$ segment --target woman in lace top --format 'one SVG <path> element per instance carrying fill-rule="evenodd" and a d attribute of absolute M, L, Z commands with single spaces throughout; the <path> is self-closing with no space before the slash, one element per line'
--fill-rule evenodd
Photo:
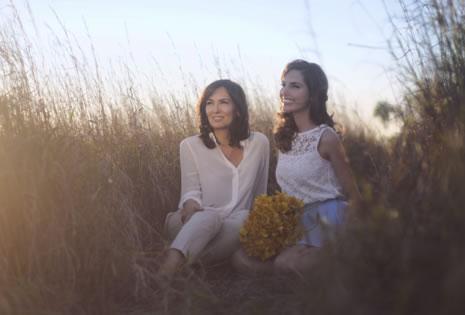
<path fill-rule="evenodd" d="M 206 87 L 197 105 L 197 111 L 201 134 L 184 139 L 180 145 L 181 175 L 181 196 L 178 210 L 168 214 L 165 223 L 166 234 L 172 242 L 165 255 L 159 270 L 160 281 L 169 280 L 184 262 L 191 263 L 199 259 L 203 261 L 216 261 L 230 257 L 239 247 L 239 229 L 249 212 L 255 196 L 266 193 L 268 177 L 269 153 L 269 141 L 263 134 L 249 131 L 248 108 L 243 89 L 237 84 L 229 80 L 218 80 Z"/>
<path fill-rule="evenodd" d="M 248 272 L 284 271 L 305 272 L 314 260 L 315 249 L 319 248 L 336 228 L 345 222 L 348 202 L 359 203 L 360 195 L 338 134 L 333 129 L 334 123 L 326 108 L 328 85 L 327 77 L 319 65 L 301 60 L 294 60 L 286 66 L 282 74 L 282 87 L 280 93 L 282 108 L 278 115 L 274 136 L 279 151 L 276 178 L 283 192 L 303 200 L 305 204 L 302 222 L 305 232 L 301 240 L 295 245 L 287 248 L 276 257 L 273 262 L 263 264 L 239 251 L 234 257 L 234 264 L 240 270 Z"/>

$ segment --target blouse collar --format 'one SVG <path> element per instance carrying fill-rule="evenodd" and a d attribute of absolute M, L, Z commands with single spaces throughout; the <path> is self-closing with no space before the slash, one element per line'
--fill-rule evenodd
<path fill-rule="evenodd" d="M 252 133 L 250 133 L 249 137 L 246 139 L 240 141 L 240 144 L 243 148 L 247 143 L 250 138 L 251 140 L 252 134 Z M 216 138 L 213 132 L 210 132 L 209 135 L 210 139 L 212 139 L 216 145 L 219 145 L 219 143 Z"/>

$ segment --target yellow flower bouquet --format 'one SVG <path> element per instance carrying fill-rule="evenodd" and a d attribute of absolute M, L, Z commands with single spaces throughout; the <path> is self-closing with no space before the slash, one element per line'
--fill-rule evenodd
<path fill-rule="evenodd" d="M 248 255 L 260 258 L 263 261 L 278 254 L 285 247 L 294 243 L 301 237 L 302 231 L 299 224 L 300 218 L 304 204 L 301 200 L 281 192 L 279 192 L 271 196 L 263 195 L 258 196 L 255 200 L 253 208 L 240 231 L 240 240 L 243 248 Z"/>

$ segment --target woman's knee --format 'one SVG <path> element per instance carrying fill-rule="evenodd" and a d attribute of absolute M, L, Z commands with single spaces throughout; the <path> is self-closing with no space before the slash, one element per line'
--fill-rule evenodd
<path fill-rule="evenodd" d="M 169 212 L 166 217 L 164 223 L 164 234 L 169 240 L 173 240 L 176 236 L 182 227 L 181 216 L 179 211 L 175 211 L 173 212 Z"/>
<path fill-rule="evenodd" d="M 274 268 L 276 272 L 281 273 L 291 273 L 304 274 L 310 271 L 312 267 L 317 262 L 319 251 L 317 247 L 302 246 L 298 245 L 291 248 L 276 257 L 274 264 Z"/>
<path fill-rule="evenodd" d="M 273 266 L 271 262 L 267 261 L 264 262 L 256 258 L 248 256 L 243 249 L 240 249 L 234 253 L 231 259 L 231 262 L 235 270 L 240 273 L 252 275 L 265 274 L 270 274 L 273 270 Z"/>
<path fill-rule="evenodd" d="M 274 270 L 279 273 L 286 273 L 294 271 L 296 267 L 296 255 L 287 253 L 282 253 L 276 257 L 273 263 Z"/>
<path fill-rule="evenodd" d="M 231 259 L 231 263 L 234 269 L 239 272 L 243 273 L 247 271 L 248 270 L 248 266 L 246 258 L 248 258 L 247 257 L 242 249 L 238 249 L 240 250 L 235 251 L 232 256 Z"/>
<path fill-rule="evenodd" d="M 203 210 L 194 213 L 186 224 L 190 223 L 193 224 L 200 224 L 204 228 L 211 228 L 215 229 L 220 227 L 222 222 L 220 214 L 214 211 L 207 211 Z"/>
<path fill-rule="evenodd" d="M 274 261 L 274 268 L 276 272 L 281 273 L 285 273 L 294 272 L 301 273 L 305 267 L 306 262 L 304 258 L 312 248 L 308 247 L 304 247 L 297 245 L 296 246 L 288 248 L 276 257 Z"/>

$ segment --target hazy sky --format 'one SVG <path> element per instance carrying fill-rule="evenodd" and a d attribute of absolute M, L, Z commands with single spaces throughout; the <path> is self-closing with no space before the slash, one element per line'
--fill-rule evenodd
<path fill-rule="evenodd" d="M 320 63 L 330 78 L 331 96 L 351 107 L 357 104 L 359 109 L 366 114 L 370 114 L 376 101 L 384 99 L 393 100 L 393 89 L 387 73 L 392 63 L 386 47 L 386 40 L 390 35 L 390 29 L 382 0 L 289 0 L 285 1 L 267 0 L 239 0 L 233 1 L 189 0 L 29 0 L 41 42 L 48 42 L 49 28 L 59 33 L 60 28 L 55 13 L 77 41 L 86 46 L 90 35 L 99 59 L 104 65 L 106 60 L 117 60 L 131 55 L 134 65 L 140 73 L 157 71 L 159 88 L 177 90 L 182 88 L 183 84 L 180 73 L 187 74 L 201 86 L 218 78 L 217 63 L 221 63 L 221 67 L 230 71 L 223 75 L 239 81 L 246 75 L 266 87 L 273 89 L 279 87 L 279 75 L 284 65 L 292 59 L 301 58 Z M 22 15 L 26 13 L 24 0 L 12 1 Z M 9 1 L 0 0 L 0 16 L 7 14 Z"/>

